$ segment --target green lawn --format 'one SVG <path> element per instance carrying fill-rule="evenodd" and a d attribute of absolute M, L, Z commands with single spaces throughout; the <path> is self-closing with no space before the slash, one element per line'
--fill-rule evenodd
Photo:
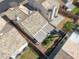
<path fill-rule="evenodd" d="M 20 59 L 37 59 L 38 57 L 38 55 L 30 48 L 24 52 L 19 58 Z"/>
<path fill-rule="evenodd" d="M 79 13 L 79 7 L 75 7 L 72 11 L 72 13 L 76 14 Z"/>

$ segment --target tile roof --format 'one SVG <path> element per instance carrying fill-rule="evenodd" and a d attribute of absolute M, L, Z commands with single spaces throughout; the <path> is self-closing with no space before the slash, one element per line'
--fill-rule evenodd
<path fill-rule="evenodd" d="M 33 35 L 41 29 L 47 22 L 45 19 L 39 12 L 36 12 L 30 16 L 23 21 L 22 23 L 25 28 Z"/>
<path fill-rule="evenodd" d="M 0 39 L 0 59 L 9 59 L 9 56 L 10 58 L 12 54 L 15 54 L 13 53 L 23 45 L 28 42 L 26 42 L 26 41 L 19 33 L 14 27 L 13 29 L 6 33 L 4 34 L 6 35 L 1 36 Z"/>
<path fill-rule="evenodd" d="M 79 37 L 79 33 L 76 32 L 73 32 L 70 37 L 68 39 L 59 52 L 58 52 L 58 54 L 55 56 L 56 59 L 58 58 L 58 59 L 79 59 L 79 40 L 78 37 Z M 62 54 L 63 51 L 65 52 Z M 68 56 L 70 56 L 69 58 Z M 67 55 L 66 54 L 67 54 Z M 64 56 L 63 56 L 64 55 Z M 68 57 L 68 58 L 67 58 Z"/>

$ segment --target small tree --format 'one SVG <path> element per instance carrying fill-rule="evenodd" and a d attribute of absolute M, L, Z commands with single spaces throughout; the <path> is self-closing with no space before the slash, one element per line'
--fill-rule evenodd
<path fill-rule="evenodd" d="M 64 26 L 65 30 L 70 31 L 74 30 L 72 29 L 75 28 L 75 24 L 72 22 L 67 22 Z"/>

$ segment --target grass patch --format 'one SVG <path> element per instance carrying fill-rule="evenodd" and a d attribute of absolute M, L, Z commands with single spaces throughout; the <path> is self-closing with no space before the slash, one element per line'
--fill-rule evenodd
<path fill-rule="evenodd" d="M 38 55 L 30 48 L 24 52 L 20 57 L 19 59 L 37 59 L 38 57 Z"/>

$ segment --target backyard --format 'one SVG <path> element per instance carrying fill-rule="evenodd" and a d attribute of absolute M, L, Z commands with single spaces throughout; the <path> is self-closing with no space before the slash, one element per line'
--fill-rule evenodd
<path fill-rule="evenodd" d="M 59 37 L 58 33 L 53 33 L 49 35 L 44 39 L 44 41 L 42 43 L 42 44 L 45 48 L 49 48 L 53 45 L 55 40 L 59 38 Z"/>
<path fill-rule="evenodd" d="M 60 41 L 63 35 L 59 32 L 61 31 L 57 32 L 56 30 L 53 30 L 44 40 L 42 43 L 43 46 L 47 49 L 46 54 L 46 55 L 50 56 L 49 55 L 51 52 L 57 45 Z M 63 32 L 63 34 L 64 34 L 64 33 Z"/>
<path fill-rule="evenodd" d="M 38 59 L 38 55 L 30 48 L 29 48 L 25 51 L 24 52 L 19 58 L 20 59 Z"/>

